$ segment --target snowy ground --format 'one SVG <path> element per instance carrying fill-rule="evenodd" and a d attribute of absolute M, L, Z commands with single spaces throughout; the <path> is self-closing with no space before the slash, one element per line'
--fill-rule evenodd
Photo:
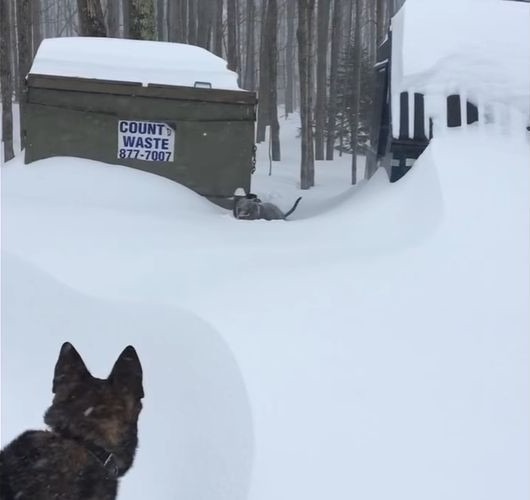
<path fill-rule="evenodd" d="M 144 364 L 146 397 L 140 425 L 141 445 L 134 468 L 122 481 L 120 498 L 319 499 L 323 498 L 404 499 L 527 499 L 528 495 L 530 397 L 529 376 L 529 240 L 530 187 L 527 139 L 472 127 L 438 136 L 409 174 L 397 184 L 390 185 L 383 170 L 357 188 L 349 187 L 349 158 L 318 165 L 317 186 L 307 193 L 291 222 L 240 221 L 179 185 L 142 172 L 75 159 L 51 159 L 22 168 L 20 158 L 2 169 L 2 444 L 27 428 L 42 428 L 42 413 L 51 400 L 51 376 L 61 341 L 74 342 L 96 375 L 104 376 L 125 344 L 134 343 Z M 298 168 L 295 120 L 283 127 L 284 161 L 267 176 L 266 151 L 261 150 L 253 190 L 287 208 L 297 196 Z"/>
<path fill-rule="evenodd" d="M 122 481 L 120 499 L 319 500 L 323 499 L 402 500 L 527 500 L 530 495 L 530 307 L 530 206 L 529 137 L 517 118 L 500 121 L 494 112 L 492 122 L 448 131 L 437 125 L 434 139 L 406 177 L 392 185 L 381 169 L 369 181 L 350 187 L 349 156 L 317 164 L 316 187 L 303 193 L 298 189 L 299 165 L 298 118 L 282 121 L 282 159 L 269 177 L 266 144 L 260 147 L 252 191 L 286 209 L 302 193 L 303 200 L 289 221 L 237 221 L 229 213 L 173 182 L 140 171 L 72 158 L 53 158 L 23 167 L 21 155 L 1 169 L 2 234 L 1 445 L 27 428 L 43 428 L 42 415 L 51 400 L 51 379 L 59 348 L 65 339 L 74 343 L 95 375 L 105 377 L 118 353 L 129 343 L 135 345 L 144 367 L 146 397 L 140 420 L 140 446 L 135 465 Z M 522 68 L 511 88 L 504 110 L 524 115 L 529 90 L 513 100 L 527 69 Z M 497 61 L 480 77 L 493 82 L 507 61 Z M 464 52 L 459 69 L 474 68 L 476 52 Z M 424 76 L 439 78 L 420 67 L 415 84 Z"/>

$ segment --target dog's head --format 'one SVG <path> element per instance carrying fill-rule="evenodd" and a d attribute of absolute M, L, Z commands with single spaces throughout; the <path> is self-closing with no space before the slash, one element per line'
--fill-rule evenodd
<path fill-rule="evenodd" d="M 251 198 L 246 197 L 238 199 L 235 204 L 234 213 L 235 217 L 239 219 L 250 220 L 254 220 L 259 218 L 259 213 L 261 200 L 260 200 L 255 196 Z"/>
<path fill-rule="evenodd" d="M 126 347 L 117 359 L 107 379 L 99 379 L 92 376 L 86 367 L 81 357 L 72 344 L 65 342 L 61 348 L 58 360 L 56 364 L 53 381 L 53 389 L 54 397 L 52 405 L 45 414 L 45 421 L 53 431 L 65 436 L 98 446 L 114 454 L 122 474 L 131 466 L 137 444 L 137 420 L 142 407 L 141 399 L 144 395 L 142 383 L 142 368 L 135 350 L 132 346 Z"/>

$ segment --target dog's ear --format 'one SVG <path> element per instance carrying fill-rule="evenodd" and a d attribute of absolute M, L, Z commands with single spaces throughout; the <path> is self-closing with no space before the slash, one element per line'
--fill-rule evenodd
<path fill-rule="evenodd" d="M 111 383 L 120 388 L 124 388 L 132 393 L 136 399 L 140 399 L 144 397 L 143 385 L 142 384 L 142 369 L 140 361 L 133 346 L 127 346 L 120 355 L 116 361 L 108 379 Z"/>
<path fill-rule="evenodd" d="M 63 386 L 78 382 L 91 376 L 84 363 L 81 357 L 71 343 L 66 342 L 62 345 L 55 368 L 52 389 L 53 393 L 55 393 Z"/>

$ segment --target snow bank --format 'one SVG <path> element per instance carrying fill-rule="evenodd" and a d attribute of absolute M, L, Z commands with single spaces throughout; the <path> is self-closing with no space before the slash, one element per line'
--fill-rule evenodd
<path fill-rule="evenodd" d="M 30 197 L 44 204 L 51 205 L 59 203 L 67 206 L 102 209 L 147 215 L 156 215 L 161 218 L 178 216 L 183 217 L 187 214 L 191 214 L 195 217 L 224 213 L 221 209 L 189 189 L 166 178 L 127 167 L 71 157 L 55 157 L 34 162 L 30 165 L 24 165 L 22 156 L 17 156 L 2 173 L 2 181 L 5 188 L 2 194 L 6 199 Z"/>
<path fill-rule="evenodd" d="M 196 46 L 177 43 L 89 37 L 64 37 L 43 40 L 35 56 L 30 73 L 37 74 L 119 81 L 158 84 L 193 87 L 196 81 L 210 82 L 213 88 L 235 90 L 240 90 L 237 84 L 237 74 L 227 69 L 226 61 L 204 49 Z"/>
<path fill-rule="evenodd" d="M 442 2 L 421 0 L 408 0 L 392 20 L 392 85 L 393 117 L 398 120 L 399 93 L 404 91 L 425 93 L 426 97 L 426 113 L 435 116 L 445 113 L 445 98 L 451 94 L 460 94 L 479 107 L 489 106 L 488 114 L 506 112 L 495 108 L 509 107 L 516 110 L 528 123 L 530 116 L 530 4 L 521 2 L 490 0 L 446 0 Z M 399 130 L 397 121 L 392 129 Z"/>
<path fill-rule="evenodd" d="M 198 498 L 243 498 L 249 484 L 249 500 L 346 498 L 415 500 L 528 499 L 530 460 L 530 347 L 529 343 L 530 191 L 528 142 L 474 126 L 439 135 L 402 181 L 390 186 L 379 174 L 355 190 L 346 185 L 347 163 L 322 164 L 316 176 L 320 185 L 305 195 L 296 217 L 288 222 L 239 222 L 222 210 L 207 211 L 197 196 L 198 215 L 186 210 L 189 192 L 151 184 L 149 173 L 92 167 L 91 163 L 65 174 L 63 168 L 4 167 L 2 251 L 8 254 L 2 279 L 3 443 L 28 427 L 38 426 L 49 400 L 51 372 L 61 341 L 72 339 L 97 374 L 104 374 L 125 343 L 135 344 L 145 366 L 146 396 L 140 431 L 141 447 L 135 468 L 124 479 L 122 498 Z M 299 164 L 284 164 L 273 179 L 266 176 L 267 164 L 259 163 L 255 190 L 285 204 L 295 198 Z M 97 190 L 113 177 L 118 186 L 111 211 Z M 69 190 L 79 193 L 75 171 L 94 187 L 75 205 Z M 141 200 L 143 195 L 153 202 L 144 214 L 128 206 L 127 199 Z M 129 175 L 145 177 L 146 186 L 125 179 Z M 165 207 L 174 201 L 170 218 Z"/>
<path fill-rule="evenodd" d="M 3 253 L 2 265 L 2 446 L 23 429 L 43 429 L 42 417 L 52 398 L 51 384 L 59 347 L 66 340 L 71 341 L 79 351 L 94 376 L 106 378 L 116 357 L 126 345 L 133 344 L 139 352 L 144 371 L 145 400 L 139 427 L 140 444 L 134 466 L 122 483 L 119 498 L 145 498 L 246 499 L 249 489 L 253 451 L 253 429 L 248 397 L 240 370 L 228 346 L 213 328 L 188 311 L 149 304 L 118 302 L 88 297 L 58 283 L 45 273 L 17 257 Z"/>

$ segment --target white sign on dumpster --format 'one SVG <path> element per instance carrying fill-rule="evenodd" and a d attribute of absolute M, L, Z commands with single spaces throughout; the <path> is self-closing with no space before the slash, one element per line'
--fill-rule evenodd
<path fill-rule="evenodd" d="M 130 120 L 119 120 L 118 125 L 118 142 L 117 157 L 120 159 L 134 159 L 147 161 L 170 162 L 174 161 L 175 127 L 170 126 L 168 123 Z"/>

